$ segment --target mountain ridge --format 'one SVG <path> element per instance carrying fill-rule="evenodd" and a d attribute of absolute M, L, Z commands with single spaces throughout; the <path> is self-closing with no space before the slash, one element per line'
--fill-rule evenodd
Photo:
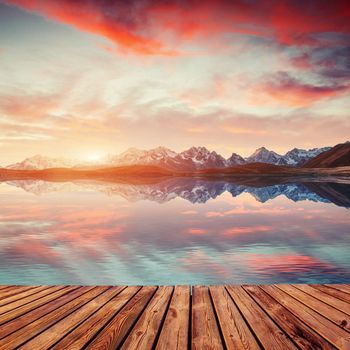
<path fill-rule="evenodd" d="M 255 163 L 263 163 L 284 166 L 300 167 L 315 157 L 327 151 L 331 150 L 331 147 L 314 148 L 307 150 L 298 148 L 294 148 L 282 155 L 263 147 L 258 148 L 253 154 L 245 158 L 233 152 L 230 157 L 226 159 L 215 151 L 210 151 L 205 147 L 201 146 L 197 147 L 192 147 L 179 153 L 175 152 L 168 148 L 160 146 L 153 149 L 145 150 L 134 148 L 130 148 L 120 154 L 110 155 L 106 157 L 97 163 L 80 162 L 62 158 L 55 158 L 38 155 L 27 158 L 20 162 L 8 165 L 6 169 L 27 170 L 40 170 L 54 168 L 94 168 L 138 165 L 157 166 L 171 170 L 186 171 L 192 171 L 208 169 L 222 169 Z"/>
<path fill-rule="evenodd" d="M 345 143 L 336 145 L 331 149 L 324 152 L 311 159 L 302 166 L 308 168 L 313 168 L 317 167 L 322 168 L 326 168 L 344 166 L 350 166 L 350 141 Z"/>

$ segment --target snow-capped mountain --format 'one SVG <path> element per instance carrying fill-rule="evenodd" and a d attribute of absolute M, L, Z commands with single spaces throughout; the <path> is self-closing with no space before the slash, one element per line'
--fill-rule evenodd
<path fill-rule="evenodd" d="M 44 156 L 39 155 L 35 155 L 35 156 L 27 158 L 20 162 L 7 166 L 8 169 L 27 170 L 34 170 L 34 169 L 38 170 L 52 168 L 61 168 L 63 167 L 68 168 L 74 165 L 73 161 L 61 158 L 52 158 Z"/>
<path fill-rule="evenodd" d="M 226 159 L 214 151 L 210 151 L 204 147 L 192 147 L 180 153 L 177 153 L 165 147 L 159 147 L 149 150 L 143 150 L 135 148 L 131 148 L 120 154 L 107 156 L 106 158 L 97 163 L 85 162 L 75 162 L 71 160 L 59 158 L 52 158 L 39 155 L 34 156 L 6 167 L 10 169 L 28 170 L 67 167 L 81 168 L 88 167 L 113 167 L 135 165 L 150 165 L 175 170 L 191 171 L 203 169 L 231 167 L 251 163 L 266 163 L 285 166 L 301 166 L 311 159 L 330 149 L 330 147 L 319 148 L 315 148 L 308 150 L 295 148 L 282 155 L 262 147 L 256 150 L 251 156 L 244 158 L 236 153 L 232 153 L 230 157 Z"/>
<path fill-rule="evenodd" d="M 177 162 L 188 166 L 193 169 L 221 168 L 226 167 L 226 160 L 222 156 L 218 154 L 214 151 L 210 151 L 204 147 L 191 147 L 191 148 L 178 154 L 175 158 Z"/>
<path fill-rule="evenodd" d="M 169 149 L 164 147 L 159 147 L 149 150 L 142 150 L 135 148 L 129 148 L 124 152 L 118 155 L 108 157 L 107 162 L 108 164 L 113 165 L 123 166 L 130 165 L 157 165 L 162 163 L 166 163 L 168 159 L 174 158 L 177 154 Z"/>
<path fill-rule="evenodd" d="M 188 170 L 210 168 L 221 168 L 226 166 L 226 160 L 215 152 L 211 152 L 204 147 L 193 147 L 180 153 L 177 153 L 165 147 L 159 147 L 149 150 L 140 150 L 135 148 L 131 148 L 119 155 L 115 156 L 110 156 L 107 161 L 109 165 L 117 166 L 136 165 L 155 165 L 175 169 Z"/>
<path fill-rule="evenodd" d="M 325 147 L 321 148 L 316 148 L 310 149 L 308 150 L 295 148 L 287 152 L 283 157 L 288 165 L 296 166 L 300 166 L 307 162 L 309 160 L 315 157 L 321 153 L 329 150 L 332 147 Z"/>
<path fill-rule="evenodd" d="M 252 163 L 257 162 L 262 163 L 266 163 L 278 165 L 300 166 L 309 160 L 315 157 L 321 153 L 330 149 L 330 147 L 316 148 L 310 149 L 308 150 L 295 148 L 289 151 L 285 155 L 281 155 L 273 151 L 268 150 L 264 147 L 260 147 L 262 148 L 257 149 L 253 154 L 245 159 L 246 163 Z"/>
<path fill-rule="evenodd" d="M 260 147 L 262 148 L 257 149 L 253 154 L 245 159 L 247 163 L 254 163 L 256 162 L 261 163 L 265 163 L 279 165 L 285 165 L 287 164 L 284 158 L 280 155 L 273 151 L 270 151 L 264 147 Z"/>
<path fill-rule="evenodd" d="M 231 153 L 233 154 L 228 158 L 226 162 L 226 166 L 230 167 L 233 166 L 244 164 L 246 163 L 246 160 L 244 158 L 239 155 L 235 153 Z"/>
<path fill-rule="evenodd" d="M 179 156 L 179 154 L 167 148 L 163 147 L 159 147 L 149 150 L 142 150 L 134 148 L 130 148 L 124 152 L 119 155 L 109 156 L 107 160 L 107 164 L 111 166 L 117 166 L 140 165 L 151 165 L 168 168 L 169 169 L 192 169 L 191 164 L 188 164 L 182 160 Z"/>

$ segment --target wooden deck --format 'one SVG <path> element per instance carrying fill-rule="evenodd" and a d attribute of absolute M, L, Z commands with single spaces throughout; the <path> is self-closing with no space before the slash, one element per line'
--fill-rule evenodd
<path fill-rule="evenodd" d="M 49 349 L 174 349 L 274 349 L 350 349 L 350 285 L 304 285 L 220 286 L 159 286 L 117 286 L 113 287 L 107 286 L 0 286 L 0 349 L 28 349 L 32 350 Z"/>

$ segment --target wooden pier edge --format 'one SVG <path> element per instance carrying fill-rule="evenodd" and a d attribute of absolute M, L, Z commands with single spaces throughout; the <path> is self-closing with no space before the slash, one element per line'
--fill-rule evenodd
<path fill-rule="evenodd" d="M 66 285 L 44 286 L 0 286 L 0 350 L 19 349 L 37 350 L 44 349 L 56 350 L 69 349 L 191 349 L 195 350 L 214 349 L 350 349 L 350 286 L 346 284 L 326 284 L 320 285 L 298 284 L 273 285 L 153 286 L 80 286 Z"/>

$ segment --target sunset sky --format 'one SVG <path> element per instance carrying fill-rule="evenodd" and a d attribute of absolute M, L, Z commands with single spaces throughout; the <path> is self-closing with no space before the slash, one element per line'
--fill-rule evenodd
<path fill-rule="evenodd" d="M 265 1 L 243 0 L 238 1 L 220 0 L 128 0 L 0 0 L 0 166 L 37 154 L 81 158 L 121 152 L 131 146 L 146 149 L 164 145 L 176 151 L 199 145 L 228 156 L 233 152 L 246 156 L 261 146 L 283 153 L 294 147 L 308 148 L 332 145 L 350 139 L 350 1 L 294 0 Z"/>

